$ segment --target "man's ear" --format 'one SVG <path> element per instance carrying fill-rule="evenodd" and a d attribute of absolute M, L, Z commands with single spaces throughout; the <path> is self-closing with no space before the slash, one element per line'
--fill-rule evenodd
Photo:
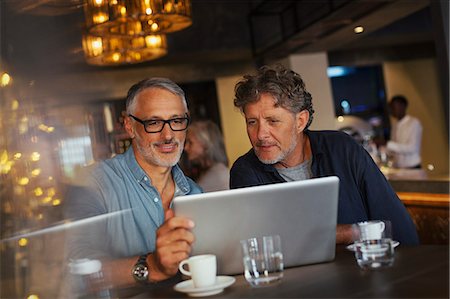
<path fill-rule="evenodd" d="M 133 122 L 132 121 L 130 116 L 126 116 L 124 119 L 124 128 L 127 133 L 131 139 L 135 138 L 135 135 L 134 128 L 131 122 Z"/>
<path fill-rule="evenodd" d="M 303 132 L 308 122 L 309 118 L 309 111 L 307 110 L 303 110 L 296 114 L 297 133 L 299 133 Z"/>

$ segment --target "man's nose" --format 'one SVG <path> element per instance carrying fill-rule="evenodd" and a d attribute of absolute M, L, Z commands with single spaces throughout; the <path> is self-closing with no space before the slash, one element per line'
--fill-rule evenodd
<path fill-rule="evenodd" d="M 258 125 L 257 132 L 257 136 L 259 140 L 263 140 L 266 139 L 269 135 L 269 133 L 268 126 L 262 123 L 259 123 Z"/>
<path fill-rule="evenodd" d="M 174 133 L 169 124 L 170 123 L 164 123 L 163 130 L 162 128 L 161 135 L 164 139 L 165 140 L 171 140 L 173 138 L 174 134 Z"/>

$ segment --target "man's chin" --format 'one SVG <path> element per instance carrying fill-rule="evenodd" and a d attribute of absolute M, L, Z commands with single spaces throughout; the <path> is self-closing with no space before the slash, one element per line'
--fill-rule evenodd
<path fill-rule="evenodd" d="M 279 162 L 279 158 L 278 157 L 272 158 L 274 157 L 269 157 L 262 155 L 261 155 L 257 153 L 258 154 L 256 154 L 258 158 L 263 164 L 267 164 L 270 165 L 275 164 Z"/>

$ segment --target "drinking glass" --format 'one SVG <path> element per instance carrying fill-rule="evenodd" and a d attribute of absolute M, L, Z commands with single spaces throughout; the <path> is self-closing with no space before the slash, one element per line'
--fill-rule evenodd
<path fill-rule="evenodd" d="M 368 240 L 357 242 L 355 244 L 355 257 L 359 266 L 363 269 L 380 269 L 390 267 L 394 264 L 394 248 L 393 243 L 391 239 L 379 239 L 377 240 Z"/>
<path fill-rule="evenodd" d="M 280 236 L 275 235 L 273 236 L 256 237 L 245 240 L 241 240 L 241 244 L 243 253 L 244 275 L 247 281 L 254 287 L 268 286 L 280 281 L 283 276 L 283 256 L 281 246 Z"/>

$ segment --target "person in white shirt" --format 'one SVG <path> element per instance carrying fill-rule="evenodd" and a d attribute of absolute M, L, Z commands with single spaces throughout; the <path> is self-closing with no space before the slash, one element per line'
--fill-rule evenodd
<path fill-rule="evenodd" d="M 393 125 L 391 132 L 391 137 L 386 146 L 387 151 L 393 158 L 393 165 L 398 168 L 421 168 L 421 152 L 422 126 L 420 122 L 417 118 L 406 114 L 408 103 L 407 99 L 404 96 L 398 95 L 392 98 L 389 105 L 391 115 L 397 120 Z"/>

